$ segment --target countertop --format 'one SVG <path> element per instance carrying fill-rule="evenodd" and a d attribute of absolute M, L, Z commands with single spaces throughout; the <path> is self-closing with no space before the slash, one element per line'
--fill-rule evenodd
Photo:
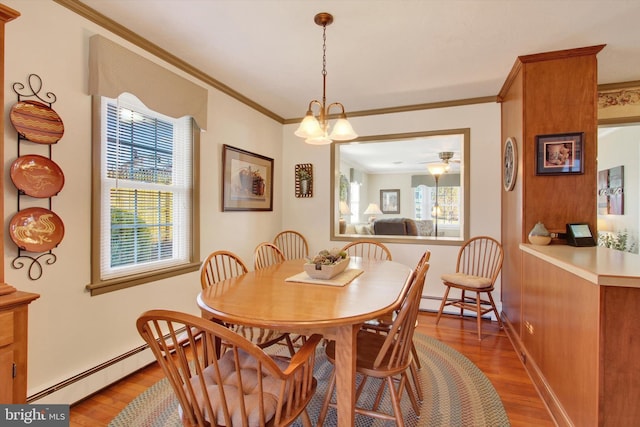
<path fill-rule="evenodd" d="M 520 250 L 542 259 L 556 266 L 568 271 L 597 285 L 611 286 L 634 287 L 640 288 L 640 255 L 602 247 L 577 247 L 566 245 L 554 244 L 545 246 L 526 244 L 520 244 Z"/>

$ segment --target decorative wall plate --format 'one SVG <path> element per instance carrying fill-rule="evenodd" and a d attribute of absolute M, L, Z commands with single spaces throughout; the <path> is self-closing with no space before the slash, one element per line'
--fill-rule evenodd
<path fill-rule="evenodd" d="M 55 144 L 61 139 L 64 133 L 64 126 L 62 120 L 55 111 L 45 104 L 37 101 L 19 101 L 11 108 L 10 115 L 10 120 L 17 132 L 23 137 L 32 142 L 42 144 Z"/>
<path fill-rule="evenodd" d="M 503 159 L 503 184 L 505 191 L 510 191 L 514 189 L 517 173 L 518 160 L 517 153 L 517 149 L 515 139 L 511 137 L 506 139 L 504 146 Z"/>
<path fill-rule="evenodd" d="M 38 155 L 25 155 L 16 159 L 12 164 L 10 168 L 10 176 L 17 189 L 32 197 L 41 198 L 47 198 L 56 195 L 64 187 L 64 175 L 60 167 L 52 160 L 46 157 Z"/>
<path fill-rule="evenodd" d="M 32 207 L 20 211 L 15 214 L 11 220 L 9 226 L 9 233 L 11 238 L 18 247 L 29 252 L 46 252 L 56 247 L 62 241 L 64 234 L 64 224 L 57 214 L 50 210 L 44 208 Z"/>

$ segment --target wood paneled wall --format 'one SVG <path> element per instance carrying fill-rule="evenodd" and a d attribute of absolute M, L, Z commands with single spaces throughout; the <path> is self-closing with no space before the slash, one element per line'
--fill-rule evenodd
<path fill-rule="evenodd" d="M 521 315 L 524 298 L 522 294 L 520 252 L 517 245 L 527 242 L 528 233 L 539 220 L 551 231 L 564 232 L 567 222 L 587 222 L 594 231 L 596 227 L 597 86 L 597 66 L 596 55 L 604 46 L 594 46 L 518 57 L 499 95 L 502 109 L 502 141 L 511 136 L 515 138 L 518 151 L 518 168 L 515 186 L 512 191 L 503 191 L 501 204 L 502 228 L 502 243 L 505 249 L 505 256 L 502 273 L 502 290 L 503 312 L 519 336 L 522 332 Z M 536 135 L 583 132 L 584 173 L 575 175 L 536 175 L 536 160 L 537 156 Z"/>

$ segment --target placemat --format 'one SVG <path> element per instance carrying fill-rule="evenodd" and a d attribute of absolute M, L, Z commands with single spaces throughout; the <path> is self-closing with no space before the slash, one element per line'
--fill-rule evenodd
<path fill-rule="evenodd" d="M 331 279 L 316 279 L 310 278 L 308 274 L 304 271 L 295 275 L 284 280 L 287 282 L 296 282 L 305 283 L 326 285 L 335 286 L 345 286 L 358 276 L 365 271 L 361 269 L 347 269 L 340 273 Z"/>

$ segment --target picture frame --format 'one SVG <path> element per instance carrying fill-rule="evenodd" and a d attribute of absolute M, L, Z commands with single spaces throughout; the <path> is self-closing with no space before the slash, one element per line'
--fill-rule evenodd
<path fill-rule="evenodd" d="M 380 192 L 380 208 L 383 214 L 400 214 L 400 189 L 381 189 Z"/>
<path fill-rule="evenodd" d="M 536 175 L 549 175 L 580 174 L 584 173 L 584 152 L 583 148 L 584 138 L 584 133 L 580 132 L 570 133 L 543 135 L 536 136 L 537 157 L 536 158 Z"/>
<path fill-rule="evenodd" d="M 313 165 L 309 163 L 303 164 L 295 164 L 295 197 L 300 198 L 305 198 L 313 196 Z"/>
<path fill-rule="evenodd" d="M 274 159 L 224 144 L 223 149 L 222 163 L 223 161 L 222 176 L 223 197 L 222 206 L 222 211 L 273 211 L 273 169 Z"/>

